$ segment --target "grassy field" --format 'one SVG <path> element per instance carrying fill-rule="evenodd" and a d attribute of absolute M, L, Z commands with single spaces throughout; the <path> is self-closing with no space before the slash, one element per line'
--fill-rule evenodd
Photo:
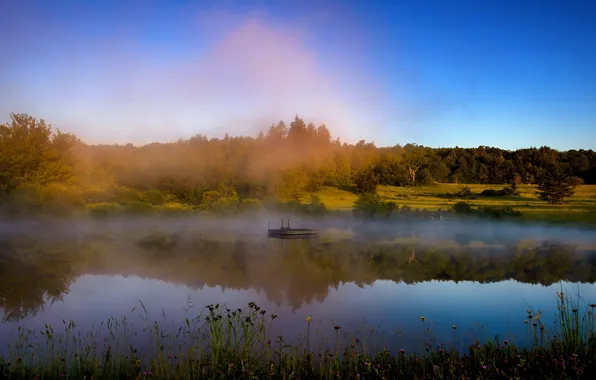
<path fill-rule="evenodd" d="M 466 201 L 473 206 L 509 206 L 523 213 L 522 219 L 529 220 L 547 220 L 551 222 L 563 222 L 596 223 L 596 185 L 582 185 L 577 188 L 575 194 L 562 205 L 550 205 L 536 198 L 536 185 L 522 185 L 518 186 L 519 196 L 505 197 L 498 196 L 494 197 L 480 195 L 483 190 L 490 189 L 501 189 L 503 185 L 468 185 L 472 193 L 468 198 L 451 198 L 450 195 L 457 192 L 466 185 L 458 184 L 439 184 L 434 186 L 416 187 L 405 187 L 379 186 L 378 191 L 382 198 L 402 206 L 431 210 L 451 208 L 457 202 Z M 358 198 L 357 194 L 349 189 L 342 190 L 337 188 L 326 187 L 320 190 L 317 194 L 329 210 L 348 211 L 352 209 L 354 201 Z"/>

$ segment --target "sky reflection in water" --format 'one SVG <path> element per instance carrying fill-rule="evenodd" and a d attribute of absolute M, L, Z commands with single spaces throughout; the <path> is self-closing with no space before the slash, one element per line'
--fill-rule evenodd
<path fill-rule="evenodd" d="M 420 317 L 424 315 L 431 326 L 432 340 L 451 344 L 455 338 L 456 346 L 496 335 L 520 343 L 529 343 L 524 322 L 528 305 L 543 312 L 543 320 L 548 326 L 552 323 L 556 307 L 556 293 L 562 286 L 574 294 L 578 291 L 587 302 L 596 302 L 596 265 L 591 251 L 566 245 L 511 243 L 495 248 L 463 246 L 442 250 L 432 246 L 420 247 L 411 242 L 384 244 L 343 241 L 294 242 L 287 244 L 271 244 L 265 240 L 225 241 L 179 237 L 179 244 L 164 248 L 158 235 L 145 232 L 126 241 L 120 239 L 75 239 L 57 249 L 56 245 L 3 239 L 3 281 L 2 317 L 13 319 L 0 325 L 0 338 L 9 339 L 19 324 L 38 331 L 46 322 L 58 327 L 62 320 L 75 320 L 80 329 L 87 330 L 112 316 L 120 318 L 126 314 L 131 321 L 139 321 L 131 310 L 141 300 L 148 309 L 150 319 L 162 321 L 164 311 L 168 323 L 183 324 L 185 317 L 195 317 L 205 305 L 219 303 L 234 308 L 245 308 L 250 301 L 281 317 L 275 321 L 276 331 L 290 338 L 306 332 L 306 316 L 312 315 L 314 328 L 321 328 L 327 337 L 334 337 L 333 323 L 342 326 L 344 331 L 362 330 L 364 318 L 369 327 L 379 326 L 388 336 L 376 336 L 383 344 L 386 340 L 392 349 L 417 349 L 426 339 Z M 416 250 L 417 263 L 409 263 L 411 249 Z M 47 294 L 63 293 L 51 303 Z M 39 244 L 52 253 L 38 254 Z M 454 323 L 458 328 L 455 335 L 451 328 Z M 187 310 L 189 298 L 194 306 Z"/>

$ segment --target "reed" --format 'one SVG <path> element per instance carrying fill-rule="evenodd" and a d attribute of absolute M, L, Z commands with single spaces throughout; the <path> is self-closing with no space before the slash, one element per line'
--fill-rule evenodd
<path fill-rule="evenodd" d="M 594 305 L 584 301 L 579 294 L 575 298 L 561 289 L 557 294 L 557 312 L 554 323 L 548 327 L 544 324 L 541 311 L 529 309 L 525 322 L 533 339 L 530 347 L 520 348 L 496 337 L 483 343 L 478 340 L 461 351 L 455 348 L 457 327 L 453 325 L 453 342 L 450 346 L 432 343 L 431 329 L 425 317 L 420 318 L 425 340 L 419 352 L 393 351 L 366 341 L 366 335 L 348 334 L 341 325 L 334 325 L 326 344 L 314 342 L 321 331 L 312 330 L 312 317 L 307 317 L 305 323 L 306 335 L 295 344 L 288 344 L 283 336 L 273 337 L 273 325 L 277 317 L 251 302 L 245 309 L 231 309 L 223 305 L 208 305 L 195 318 L 187 318 L 180 327 L 168 322 L 164 312 L 162 322 L 151 320 L 144 305 L 140 302 L 141 314 L 138 320 L 110 318 L 96 329 L 85 334 L 79 332 L 74 321 L 64 321 L 58 331 L 48 324 L 39 332 L 19 327 L 17 338 L 9 344 L 10 352 L 8 358 L 0 358 L 0 377 L 11 379 L 195 379 L 199 378 L 212 379 L 237 378 L 248 379 L 321 379 L 506 378 L 585 378 L 596 371 L 596 339 L 594 325 Z"/>

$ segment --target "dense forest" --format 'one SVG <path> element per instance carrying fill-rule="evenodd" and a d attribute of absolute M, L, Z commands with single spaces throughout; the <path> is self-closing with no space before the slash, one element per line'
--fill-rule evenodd
<path fill-rule="evenodd" d="M 482 146 L 475 148 L 433 148 L 412 144 L 378 147 L 363 140 L 355 144 L 342 143 L 340 137 L 333 138 L 325 125 L 316 126 L 297 116 L 288 124 L 281 120 L 255 137 L 229 136 L 219 139 L 201 135 L 171 143 L 154 143 L 142 146 L 127 145 L 88 145 L 73 135 L 54 130 L 46 122 L 24 114 L 11 114 L 9 123 L 0 126 L 0 191 L 6 203 L 34 205 L 48 200 L 96 203 L 132 201 L 156 205 L 171 201 L 187 205 L 206 204 L 224 206 L 230 203 L 255 202 L 269 199 L 284 200 L 300 199 L 324 186 L 349 187 L 355 185 L 362 192 L 377 185 L 412 186 L 427 185 L 437 182 L 495 184 L 540 183 L 543 169 L 550 166 L 574 175 L 587 184 L 596 184 L 596 153 L 592 150 L 559 151 L 546 147 L 521 149 L 514 151 Z"/>

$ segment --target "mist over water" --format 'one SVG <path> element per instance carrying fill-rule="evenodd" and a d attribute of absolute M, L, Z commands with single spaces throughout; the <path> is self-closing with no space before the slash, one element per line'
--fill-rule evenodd
<path fill-rule="evenodd" d="M 147 309 L 149 321 L 162 321 L 168 326 L 180 325 L 186 318 L 198 316 L 205 305 L 218 303 L 231 308 L 245 308 L 250 301 L 281 317 L 274 322 L 274 332 L 286 335 L 289 341 L 306 332 L 305 318 L 311 314 L 314 328 L 322 330 L 321 339 L 334 335 L 333 326 L 338 324 L 345 333 L 368 335 L 393 349 L 419 349 L 425 339 L 463 346 L 477 338 L 482 340 L 497 335 L 523 345 L 530 342 L 524 321 L 528 307 L 542 310 L 547 326 L 556 308 L 555 296 L 562 286 L 573 293 L 579 291 L 587 303 L 596 301 L 596 231 L 565 227 L 470 220 L 369 222 L 337 217 L 291 219 L 292 227 L 318 228 L 322 234 L 319 239 L 287 241 L 267 238 L 266 227 L 278 228 L 282 215 L 263 214 L 230 219 L 161 218 L 60 221 L 0 221 L 0 336 L 4 341 L 14 337 L 18 326 L 39 330 L 47 323 L 59 325 L 64 321 L 75 320 L 79 329 L 90 330 L 109 318 L 127 316 L 140 329 L 146 321 L 139 320 L 140 300 Z M 432 337 L 425 335 L 421 315 L 432 325 Z"/>

